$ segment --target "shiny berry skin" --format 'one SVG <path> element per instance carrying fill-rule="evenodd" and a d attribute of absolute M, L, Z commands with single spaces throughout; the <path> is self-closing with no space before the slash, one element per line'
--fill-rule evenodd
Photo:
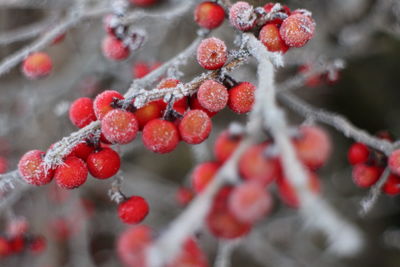
<path fill-rule="evenodd" d="M 176 148 L 178 144 L 180 139 L 177 127 L 172 122 L 160 119 L 154 119 L 146 124 L 143 129 L 142 140 L 143 138 L 143 143 L 145 147 L 154 152 L 162 154 L 167 153 L 172 151 Z"/>
<path fill-rule="evenodd" d="M 314 126 L 301 126 L 299 129 L 300 136 L 294 139 L 293 143 L 297 153 L 298 158 L 308 167 L 313 170 L 320 168 L 328 159 L 331 153 L 332 147 L 330 139 L 326 132 L 321 128 Z"/>
<path fill-rule="evenodd" d="M 201 192 L 206 188 L 210 181 L 214 179 L 214 177 L 217 173 L 220 167 L 220 164 L 215 162 L 206 162 L 200 164 L 196 166 L 191 175 L 191 181 L 193 190 L 197 193 Z"/>
<path fill-rule="evenodd" d="M 349 149 L 347 156 L 348 156 L 348 160 L 352 166 L 360 163 L 364 163 L 368 160 L 370 152 L 368 147 L 364 144 L 360 143 L 354 143 Z"/>
<path fill-rule="evenodd" d="M 143 198 L 139 196 L 133 196 L 119 204 L 118 209 L 118 215 L 123 222 L 129 224 L 136 224 L 142 222 L 145 218 L 149 212 L 149 206 L 146 200 Z"/>
<path fill-rule="evenodd" d="M 203 28 L 212 29 L 219 27 L 223 22 L 225 17 L 225 13 L 223 8 L 218 4 L 214 2 L 206 1 L 201 3 L 200 3 L 196 8 L 194 12 L 194 18 L 197 24 Z"/>
<path fill-rule="evenodd" d="M 277 3 L 272 3 L 273 2 L 269 3 L 268 2 L 265 6 L 264 4 L 264 10 L 268 13 L 272 10 L 273 6 Z M 291 13 L 290 8 L 285 5 L 283 5 L 281 10 L 278 12 L 282 12 L 288 15 L 292 14 Z M 271 23 L 278 24 L 280 25 L 283 21 L 284 20 L 280 18 L 276 18 L 268 22 Z"/>
<path fill-rule="evenodd" d="M 189 110 L 184 116 L 179 124 L 179 132 L 181 137 L 183 141 L 189 144 L 198 144 L 202 142 L 207 139 L 212 129 L 212 123 L 209 117 L 204 111 L 200 110 Z"/>
<path fill-rule="evenodd" d="M 379 167 L 375 166 L 371 166 L 364 164 L 360 163 L 362 164 L 358 164 L 353 167 L 352 176 L 353 180 L 356 185 L 360 187 L 365 188 L 369 187 L 375 184 L 379 179 L 383 171 L 383 169 Z"/>
<path fill-rule="evenodd" d="M 156 3 L 157 3 L 158 0 L 129 0 L 130 2 L 131 3 L 138 6 L 145 7 L 150 6 Z"/>
<path fill-rule="evenodd" d="M 394 174 L 399 175 L 400 175 L 400 149 L 396 149 L 398 150 L 393 151 L 390 155 L 388 159 L 388 165 L 390 169 Z"/>
<path fill-rule="evenodd" d="M 140 108 L 134 112 L 135 115 L 139 125 L 139 129 L 142 130 L 146 124 L 150 121 L 154 119 L 160 118 L 162 115 L 163 109 L 163 105 L 162 105 L 157 101 L 153 101 L 143 106 L 145 107 Z"/>
<path fill-rule="evenodd" d="M 119 237 L 117 241 L 117 252 L 119 257 L 126 266 L 133 267 L 143 267 L 147 266 L 146 261 L 146 250 L 152 241 L 152 230 L 148 226 L 142 225 L 134 226 L 124 231 Z"/>
<path fill-rule="evenodd" d="M 314 20 L 310 17 L 302 14 L 298 13 L 291 15 L 283 21 L 280 30 L 280 35 L 286 44 L 290 47 L 302 47 L 313 37 L 315 29 L 315 24 Z"/>
<path fill-rule="evenodd" d="M 75 156 L 82 159 L 82 160 L 86 161 L 88 157 L 94 150 L 94 146 L 90 145 L 86 142 L 85 142 L 77 144 L 74 148 L 73 148 L 68 156 Z"/>
<path fill-rule="evenodd" d="M 264 188 L 259 186 L 259 184 L 250 182 L 244 182 L 233 189 L 228 201 L 228 205 L 229 209 L 234 215 L 238 219 L 243 222 L 253 223 L 259 220 L 267 214 L 271 210 L 272 204 L 272 199 L 269 193 Z"/>
<path fill-rule="evenodd" d="M 47 54 L 43 52 L 37 52 L 30 54 L 24 61 L 22 66 L 22 70 L 25 76 L 31 79 L 37 79 L 42 78 L 47 76 L 51 73 L 53 66 L 52 61 L 48 54 Z"/>
<path fill-rule="evenodd" d="M 281 175 L 281 169 L 279 161 L 276 157 L 269 157 L 265 155 L 265 151 L 268 145 L 264 144 L 258 144 L 260 145 L 255 145 L 247 149 L 242 155 L 239 161 L 239 171 L 241 175 L 245 180 L 249 181 L 253 181 L 258 183 L 262 186 L 266 186 L 268 185 Z"/>
<path fill-rule="evenodd" d="M 194 197 L 194 192 L 189 188 L 183 187 L 179 187 L 176 193 L 176 199 L 179 204 L 183 206 L 185 206 L 191 202 L 191 201 Z"/>
<path fill-rule="evenodd" d="M 120 168 L 120 157 L 117 152 L 110 148 L 103 148 L 89 155 L 87 159 L 87 163 L 88 169 L 91 175 L 96 178 L 101 179 L 105 179 L 109 178 L 113 176 L 117 173 Z"/>
<path fill-rule="evenodd" d="M 53 178 L 54 174 L 54 170 L 48 170 L 46 174 L 45 168 L 43 159 L 45 155 L 44 151 L 36 150 L 32 150 L 23 155 L 20 160 L 18 164 L 18 170 L 20 175 L 23 180 L 29 184 L 39 186 L 44 185 L 50 183 Z"/>
<path fill-rule="evenodd" d="M 253 8 L 249 3 L 241 1 L 239 1 L 232 5 L 229 11 L 229 19 L 231 24 L 237 29 L 243 31 L 247 31 L 251 29 L 255 26 L 255 16 Z"/>
<path fill-rule="evenodd" d="M 0 156 L 0 174 L 6 173 L 6 172 L 8 168 L 8 162 L 6 158 Z"/>
<path fill-rule="evenodd" d="M 215 70 L 220 68 L 226 63 L 227 59 L 227 48 L 224 42 L 217 38 L 213 37 L 209 38 L 203 40 L 198 47 L 197 52 L 197 60 L 200 65 L 205 69 L 210 70 Z"/>
<path fill-rule="evenodd" d="M 256 89 L 254 85 L 248 82 L 243 82 L 231 88 L 228 92 L 229 93 L 228 106 L 231 110 L 239 114 L 248 113 L 252 109 L 255 98 L 255 91 Z"/>
<path fill-rule="evenodd" d="M 101 130 L 107 140 L 114 144 L 127 144 L 134 140 L 137 134 L 139 127 L 138 122 L 135 115 L 128 111 L 120 109 L 116 109 L 107 113 L 104 117 L 101 122 Z"/>
<path fill-rule="evenodd" d="M 129 47 L 125 45 L 122 41 L 110 35 L 105 37 L 102 43 L 102 50 L 103 54 L 106 58 L 111 60 L 118 61 L 123 60 L 129 57 L 130 53 Z"/>
<path fill-rule="evenodd" d="M 382 190 L 385 194 L 391 195 L 393 196 L 399 194 L 400 194 L 400 177 L 394 174 L 390 174 L 385 184 L 383 185 Z"/>
<path fill-rule="evenodd" d="M 93 103 L 94 111 L 96 115 L 97 119 L 101 120 L 108 112 L 114 109 L 112 105 L 115 100 L 124 99 L 124 98 L 119 92 L 112 90 L 107 90 L 97 95 Z"/>
<path fill-rule="evenodd" d="M 215 142 L 214 147 L 214 153 L 216 160 L 220 162 L 224 162 L 231 156 L 238 146 L 239 145 L 242 138 L 241 136 L 234 136 L 230 134 L 228 130 L 225 130 L 218 136 Z"/>
<path fill-rule="evenodd" d="M 280 35 L 278 26 L 275 24 L 271 23 L 263 26 L 259 34 L 259 39 L 269 51 L 274 52 L 278 52 L 285 53 L 289 48 L 283 40 Z"/>
<path fill-rule="evenodd" d="M 80 128 L 82 128 L 86 126 L 97 119 L 93 108 L 93 102 L 90 98 L 84 97 L 80 98 L 79 98 L 72 103 L 69 110 L 69 117 L 72 123 L 76 126 Z"/>
<path fill-rule="evenodd" d="M 197 95 L 198 100 L 201 106 L 208 110 L 212 112 L 217 112 L 223 109 L 228 103 L 229 95 L 227 88 L 221 84 L 212 80 L 207 80 L 202 83 L 198 90 Z"/>
<path fill-rule="evenodd" d="M 70 156 L 65 159 L 63 164 L 57 167 L 55 171 L 54 177 L 57 183 L 61 188 L 68 189 L 73 189 L 78 187 L 82 185 L 86 182 L 88 174 L 88 169 L 84 161 L 76 156 Z"/>

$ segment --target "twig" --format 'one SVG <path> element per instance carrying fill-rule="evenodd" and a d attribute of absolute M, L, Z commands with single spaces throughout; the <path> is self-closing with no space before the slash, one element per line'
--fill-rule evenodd
<path fill-rule="evenodd" d="M 234 249 L 239 245 L 241 240 L 236 240 L 236 239 L 232 241 L 219 241 L 218 248 L 217 256 L 216 257 L 214 267 L 230 267 L 231 265 L 231 256 L 233 252 Z"/>

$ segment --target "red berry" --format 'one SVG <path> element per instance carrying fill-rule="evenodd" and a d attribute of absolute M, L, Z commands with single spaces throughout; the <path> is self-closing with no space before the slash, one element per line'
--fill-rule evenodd
<path fill-rule="evenodd" d="M 280 52 L 285 53 L 289 48 L 285 43 L 281 37 L 280 35 L 278 26 L 276 24 L 270 23 L 271 24 L 266 24 L 261 30 L 259 34 L 259 39 L 269 51 L 274 52 Z"/>
<path fill-rule="evenodd" d="M 146 124 L 143 129 L 143 133 L 142 137 L 144 146 L 153 152 L 162 154 L 170 152 L 175 149 L 179 142 L 179 134 L 177 128 L 174 123 L 165 120 L 159 119 L 154 119 Z"/>
<path fill-rule="evenodd" d="M 200 65 L 204 68 L 208 70 L 215 70 L 221 68 L 225 63 L 227 59 L 227 48 L 224 42 L 217 38 L 211 37 L 213 38 L 208 38 L 203 40 L 198 47 L 197 52 L 197 60 Z"/>
<path fill-rule="evenodd" d="M 394 174 L 390 174 L 386 182 L 383 186 L 382 191 L 387 194 L 390 195 L 396 195 L 400 193 L 400 177 Z"/>
<path fill-rule="evenodd" d="M 46 174 L 45 168 L 43 159 L 45 155 L 45 153 L 39 150 L 32 150 L 23 155 L 18 164 L 18 168 L 20 176 L 29 184 L 40 186 L 50 183 L 53 178 L 54 172 L 53 170 L 48 170 Z"/>
<path fill-rule="evenodd" d="M 72 231 L 71 226 L 68 220 L 62 217 L 61 217 L 54 219 L 50 224 L 50 229 L 55 238 L 59 241 L 65 241 L 69 239 L 72 234 Z"/>
<path fill-rule="evenodd" d="M 179 124 L 179 129 L 180 135 L 183 141 L 189 144 L 198 144 L 202 142 L 207 139 L 212 129 L 212 123 L 210 119 L 207 114 L 203 111 L 199 110 L 190 110 L 185 114 L 183 118 Z"/>
<path fill-rule="evenodd" d="M 195 192 L 198 193 L 202 192 L 207 186 L 211 180 L 213 180 L 220 167 L 219 163 L 213 162 L 207 162 L 197 165 L 196 167 L 193 171 L 191 175 L 192 186 Z"/>
<path fill-rule="evenodd" d="M 280 34 L 285 43 L 290 47 L 301 47 L 305 45 L 313 36 L 315 28 L 315 24 L 314 20 L 310 17 L 302 14 L 297 13 L 290 16 L 284 20 L 280 28 Z"/>
<path fill-rule="evenodd" d="M 120 157 L 117 152 L 116 152 L 110 148 L 102 148 L 102 149 L 91 154 L 89 156 L 87 159 L 87 163 L 88 169 L 91 175 L 96 178 L 101 179 L 105 179 L 109 178 L 113 176 L 117 173 L 120 168 Z"/>
<path fill-rule="evenodd" d="M 24 61 L 22 66 L 22 70 L 25 76 L 31 79 L 36 79 L 44 77 L 49 75 L 53 68 L 52 61 L 48 54 L 41 52 L 37 52 L 30 54 Z"/>
<path fill-rule="evenodd" d="M 73 189 L 78 187 L 85 183 L 88 173 L 88 169 L 84 161 L 78 157 L 72 156 L 68 156 L 65 160 L 63 164 L 57 167 L 56 171 L 54 176 L 57 183 L 61 188 L 68 189 Z"/>
<path fill-rule="evenodd" d="M 194 197 L 194 193 L 191 189 L 184 187 L 179 187 L 176 193 L 176 199 L 179 204 L 183 206 L 186 206 Z"/>
<path fill-rule="evenodd" d="M 3 237 L 0 237 L 0 259 L 9 255 L 12 253 L 10 245 L 7 239 Z"/>
<path fill-rule="evenodd" d="M 72 123 L 76 126 L 80 128 L 82 128 L 94 121 L 96 121 L 96 116 L 94 112 L 93 106 L 93 102 L 90 98 L 84 97 L 80 98 L 79 98 L 72 103 L 69 110 L 69 117 Z"/>
<path fill-rule="evenodd" d="M 118 209 L 118 215 L 123 222 L 129 224 L 135 224 L 139 223 L 143 221 L 147 215 L 149 211 L 149 206 L 146 200 L 143 198 L 139 196 L 133 196 L 119 204 Z"/>
<path fill-rule="evenodd" d="M 94 146 L 90 145 L 86 142 L 85 142 L 77 144 L 74 148 L 73 148 L 68 156 L 75 156 L 82 159 L 82 160 L 86 161 L 88 157 L 94 150 Z"/>
<path fill-rule="evenodd" d="M 8 160 L 5 158 L 0 156 L 0 174 L 6 173 L 6 172 L 8 168 Z"/>
<path fill-rule="evenodd" d="M 231 156 L 238 146 L 239 145 L 242 138 L 241 136 L 234 136 L 230 134 L 228 130 L 226 130 L 221 133 L 217 138 L 214 145 L 214 153 L 216 160 L 220 162 L 224 162 Z"/>
<path fill-rule="evenodd" d="M 281 169 L 280 164 L 278 159 L 274 157 L 268 157 L 265 152 L 268 145 L 266 144 L 261 144 L 259 145 L 255 145 L 247 149 L 242 155 L 239 161 L 239 171 L 243 178 L 246 180 L 257 182 L 264 186 L 269 184 L 281 175 Z"/>
<path fill-rule="evenodd" d="M 40 236 L 36 237 L 30 242 L 29 248 L 32 252 L 36 254 L 40 253 L 44 251 L 46 247 L 46 239 L 44 237 Z"/>
<path fill-rule="evenodd" d="M 364 163 L 368 160 L 369 156 L 369 152 L 370 153 L 368 148 L 365 144 L 359 143 L 354 143 L 350 148 L 348 152 L 348 159 L 351 165 L 355 165 L 360 163 Z"/>
<path fill-rule="evenodd" d="M 230 22 L 233 26 L 239 30 L 243 31 L 247 31 L 253 28 L 255 25 L 256 19 L 255 21 L 255 16 L 253 8 L 249 3 L 241 1 L 239 1 L 232 5 L 229 11 L 229 18 Z"/>
<path fill-rule="evenodd" d="M 128 0 L 133 4 L 139 6 L 146 7 L 154 4 L 158 1 L 156 0 Z"/>
<path fill-rule="evenodd" d="M 264 10 L 268 13 L 272 10 L 273 6 L 277 3 L 272 3 L 273 2 L 269 3 L 268 2 L 265 6 L 264 4 Z M 290 8 L 285 5 L 283 5 L 281 10 L 278 12 L 282 12 L 288 15 L 292 14 L 291 13 Z M 269 23 L 280 24 L 283 22 L 283 19 L 279 18 L 272 19 L 274 20 L 269 21 Z"/>
<path fill-rule="evenodd" d="M 190 107 L 192 110 L 197 109 L 201 110 L 207 113 L 207 114 L 210 118 L 216 115 L 218 113 L 216 112 L 212 112 L 208 110 L 202 106 L 201 105 L 198 100 L 197 95 L 197 94 L 190 96 Z"/>
<path fill-rule="evenodd" d="M 309 77 L 305 80 L 305 85 L 311 88 L 314 88 L 320 86 L 323 82 L 323 75 L 317 74 L 316 74 Z M 304 75 L 308 75 L 308 74 L 311 70 L 313 66 L 310 64 L 304 64 L 299 67 L 299 73 L 300 73 Z"/>
<path fill-rule="evenodd" d="M 208 110 L 212 112 L 217 112 L 221 110 L 226 106 L 228 101 L 229 95 L 227 88 L 221 84 L 212 80 L 207 80 L 202 83 L 198 90 L 197 95 L 200 105 Z"/>
<path fill-rule="evenodd" d="M 394 174 L 399 175 L 400 175 L 400 149 L 396 149 L 398 150 L 393 151 L 389 157 L 388 161 L 388 165 L 390 169 Z"/>
<path fill-rule="evenodd" d="M 182 114 L 186 111 L 187 107 L 188 107 L 187 98 L 188 97 L 184 96 L 175 101 L 173 107 L 174 110 Z M 177 87 L 180 83 L 180 81 L 175 79 L 168 78 L 163 80 L 157 85 L 157 89 L 164 89 Z M 163 99 L 157 101 L 161 107 L 163 111 L 167 108 L 167 104 Z"/>
<path fill-rule="evenodd" d="M 191 238 L 189 238 L 183 245 L 180 252 L 178 254 L 171 262 L 166 265 L 166 267 L 208 267 L 207 259 L 204 253 L 199 247 L 197 243 Z"/>
<path fill-rule="evenodd" d="M 143 62 L 137 62 L 133 65 L 132 69 L 133 77 L 137 79 L 143 78 L 145 76 L 150 72 L 150 69 L 147 63 Z"/>
<path fill-rule="evenodd" d="M 213 29 L 219 27 L 223 22 L 225 17 L 225 13 L 223 8 L 218 4 L 214 2 L 206 1 L 201 3 L 196 7 L 196 8 L 194 12 L 194 18 L 197 24 L 202 27 L 209 29 Z"/>
<path fill-rule="evenodd" d="M 302 126 L 299 128 L 300 136 L 294 140 L 294 146 L 296 150 L 297 155 L 302 162 L 311 169 L 315 169 L 319 168 L 326 162 L 329 157 L 331 153 L 331 142 L 329 137 L 325 131 L 321 128 L 314 126 Z"/>
<path fill-rule="evenodd" d="M 63 34 L 60 34 L 56 37 L 53 39 L 52 44 L 53 45 L 59 44 L 61 42 L 65 39 L 66 35 L 66 33 L 61 33 Z"/>
<path fill-rule="evenodd" d="M 14 219 L 13 219 L 7 224 L 7 228 L 6 231 L 7 235 L 11 237 L 20 236 L 25 235 L 23 234 L 27 233 L 29 226 L 28 221 L 23 217 L 18 217 Z"/>
<path fill-rule="evenodd" d="M 129 57 L 130 52 L 129 47 L 125 45 L 122 41 L 112 36 L 106 36 L 103 41 L 102 44 L 102 49 L 103 55 L 107 58 L 111 60 L 117 60 L 115 61 L 123 60 Z"/>
<path fill-rule="evenodd" d="M 358 186 L 364 188 L 369 187 L 376 183 L 379 179 L 383 171 L 383 169 L 379 167 L 375 166 L 371 166 L 364 164 L 360 163 L 362 164 L 358 164 L 353 167 L 352 175 L 354 183 Z"/>
<path fill-rule="evenodd" d="M 20 236 L 18 236 L 9 240 L 9 246 L 11 250 L 12 253 L 17 253 L 21 252 L 24 248 L 25 246 L 25 242 L 24 237 Z"/>
<path fill-rule="evenodd" d="M 97 119 L 101 120 L 108 112 L 114 109 L 115 108 L 111 105 L 117 100 L 121 100 L 125 98 L 118 92 L 113 90 L 107 90 L 97 95 L 97 96 L 94 101 L 93 105 L 95 114 L 96 114 Z"/>
<path fill-rule="evenodd" d="M 156 101 L 152 101 L 143 107 L 139 109 L 134 112 L 135 115 L 139 125 L 139 129 L 142 130 L 145 125 L 150 121 L 154 119 L 160 118 L 162 115 L 163 109 L 160 104 Z"/>
<path fill-rule="evenodd" d="M 102 120 L 101 125 L 101 130 L 107 140 L 114 144 L 127 144 L 134 140 L 136 136 L 138 129 L 138 122 L 135 115 L 128 111 L 119 109 L 115 109 L 107 113 Z"/>
<path fill-rule="evenodd" d="M 152 230 L 148 227 L 144 225 L 139 225 L 127 229 L 119 236 L 117 246 L 117 251 L 119 256 L 122 261 L 126 266 L 135 267 L 142 267 L 147 266 L 146 261 L 147 252 L 147 248 L 150 244 L 152 240 Z"/>
<path fill-rule="evenodd" d="M 255 91 L 256 89 L 254 85 L 248 82 L 243 82 L 235 86 L 228 91 L 229 93 L 228 105 L 230 109 L 239 114 L 247 113 L 248 112 L 252 109 L 255 98 Z"/>
<path fill-rule="evenodd" d="M 234 188 L 229 198 L 228 202 L 228 206 L 233 215 L 241 221 L 249 223 L 253 223 L 259 220 L 267 214 L 271 210 L 272 204 L 272 199 L 268 192 L 264 188 L 259 186 L 259 184 L 250 182 L 246 182 Z"/>

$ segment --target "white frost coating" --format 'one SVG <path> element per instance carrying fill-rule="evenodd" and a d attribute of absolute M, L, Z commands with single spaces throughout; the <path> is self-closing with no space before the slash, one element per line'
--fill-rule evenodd
<path fill-rule="evenodd" d="M 297 158 L 295 151 L 289 137 L 289 131 L 286 122 L 284 113 L 277 105 L 275 97 L 274 72 L 273 65 L 269 59 L 269 53 L 262 44 L 253 35 L 247 34 L 249 37 L 248 45 L 251 53 L 259 62 L 258 71 L 259 83 L 256 92 L 256 99 L 263 99 L 264 106 L 260 109 L 264 118 L 264 124 L 270 131 L 279 149 L 284 171 L 287 178 L 293 186 L 300 201 L 300 212 L 306 222 L 310 227 L 318 229 L 325 233 L 330 243 L 329 250 L 343 256 L 355 254 L 360 250 L 363 244 L 362 236 L 360 231 L 335 212 L 333 208 L 319 196 L 313 194 L 308 187 L 308 178 L 304 168 Z"/>

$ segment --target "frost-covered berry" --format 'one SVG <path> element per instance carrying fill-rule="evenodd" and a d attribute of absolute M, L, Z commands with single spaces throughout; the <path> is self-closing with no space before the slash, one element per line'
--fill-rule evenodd
<path fill-rule="evenodd" d="M 112 60 L 118 61 L 123 60 L 129 57 L 130 52 L 129 47 L 125 45 L 122 41 L 110 35 L 105 37 L 102 43 L 102 51 L 104 56 L 109 59 Z"/>
<path fill-rule="evenodd" d="M 173 107 L 173 109 L 183 115 L 186 110 L 188 106 L 188 101 L 186 96 L 184 96 L 180 98 L 175 100 Z M 176 79 L 168 78 L 167 79 L 163 79 L 157 86 L 156 88 L 161 90 L 162 89 L 172 88 L 177 87 L 180 83 L 180 81 Z M 163 111 L 165 110 L 167 106 L 167 102 L 165 102 L 163 98 L 162 100 L 157 101 L 161 107 Z"/>
<path fill-rule="evenodd" d="M 266 150 L 269 144 L 262 144 L 258 145 L 255 145 L 247 149 L 242 155 L 239 161 L 239 171 L 242 176 L 245 180 L 257 182 L 261 185 L 265 186 L 269 184 L 281 175 L 281 169 L 279 161 L 276 157 L 271 157 L 266 155 Z"/>
<path fill-rule="evenodd" d="M 227 48 L 224 42 L 217 38 L 213 37 L 209 38 L 203 40 L 198 47 L 197 52 L 197 60 L 200 65 L 204 68 L 208 70 L 215 70 L 221 68 L 225 63 L 227 59 Z"/>
<path fill-rule="evenodd" d="M 215 81 L 211 80 L 207 80 L 202 83 L 198 90 L 197 95 L 198 100 L 201 106 L 212 112 L 217 112 L 223 109 L 228 103 L 229 95 L 227 88 L 221 84 Z"/>
<path fill-rule="evenodd" d="M 65 160 L 63 164 L 57 167 L 55 171 L 54 177 L 57 183 L 61 188 L 68 189 L 73 189 L 78 187 L 85 183 L 88 175 L 88 169 L 84 161 L 78 157 L 72 156 L 68 156 Z"/>
<path fill-rule="evenodd" d="M 400 177 L 396 175 L 391 173 L 388 178 L 385 184 L 383 185 L 382 190 L 385 193 L 389 195 L 395 195 L 400 194 Z"/>
<path fill-rule="evenodd" d="M 216 115 L 219 112 L 212 112 L 202 106 L 201 105 L 198 100 L 197 95 L 198 94 L 195 94 L 191 96 L 189 101 L 190 103 L 190 109 L 194 110 L 197 109 L 201 110 L 207 113 L 207 114 L 210 118 Z"/>
<path fill-rule="evenodd" d="M 162 115 L 163 109 L 161 105 L 160 105 L 158 101 L 152 101 L 143 107 L 139 109 L 134 112 L 135 115 L 139 125 L 139 129 L 142 130 L 145 125 L 150 121 L 154 119 L 160 118 Z"/>
<path fill-rule="evenodd" d="M 264 10 L 268 13 L 270 12 L 275 5 L 277 3 L 273 3 L 271 2 L 264 5 Z M 283 5 L 281 10 L 278 11 L 281 12 L 282 12 L 286 14 L 286 15 L 290 15 L 291 13 L 289 6 Z M 283 21 L 283 19 L 278 17 L 272 20 L 268 22 L 280 25 Z"/>
<path fill-rule="evenodd" d="M 269 51 L 274 52 L 280 52 L 285 53 L 289 48 L 283 40 L 280 35 L 279 29 L 277 25 L 272 23 L 268 24 L 266 24 L 261 30 L 259 34 L 259 39 Z"/>
<path fill-rule="evenodd" d="M 50 183 L 53 178 L 54 172 L 53 170 L 48 170 L 46 173 L 43 159 L 45 155 L 44 151 L 36 150 L 32 150 L 23 155 L 18 163 L 18 167 L 19 173 L 23 180 L 30 184 L 39 186 L 44 185 Z"/>
<path fill-rule="evenodd" d="M 313 37 L 315 29 L 315 24 L 314 20 L 310 17 L 302 14 L 297 13 L 290 16 L 284 20 L 280 28 L 280 34 L 285 43 L 290 47 L 302 47 Z"/>
<path fill-rule="evenodd" d="M 191 175 L 191 181 L 193 190 L 197 193 L 199 193 L 203 191 L 207 186 L 209 182 L 213 179 L 215 175 L 218 171 L 220 167 L 220 164 L 216 162 L 206 162 L 198 165 L 196 167 L 193 171 Z"/>
<path fill-rule="evenodd" d="M 364 163 L 368 160 L 370 152 L 368 148 L 365 144 L 361 143 L 355 143 L 349 148 L 348 155 L 348 159 L 351 165 L 355 165 L 360 163 Z"/>
<path fill-rule="evenodd" d="M 51 73 L 53 66 L 52 61 L 50 57 L 47 53 L 41 52 L 37 52 L 30 54 L 24 61 L 22 66 L 22 70 L 25 76 L 31 79 L 36 79 L 41 78 L 47 76 Z"/>
<path fill-rule="evenodd" d="M 206 1 L 201 3 L 200 3 L 196 8 L 194 12 L 194 18 L 197 24 L 203 28 L 212 29 L 219 27 L 223 22 L 225 17 L 225 13 L 223 8 L 218 4 L 214 2 Z"/>
<path fill-rule="evenodd" d="M 114 144 L 127 144 L 134 140 L 138 131 L 138 122 L 135 115 L 128 111 L 120 109 L 116 109 L 107 113 L 104 117 L 101 122 L 101 130 L 107 140 Z"/>
<path fill-rule="evenodd" d="M 145 147 L 154 152 L 162 154 L 170 152 L 174 150 L 178 144 L 180 139 L 179 135 L 178 130 L 174 123 L 161 119 L 154 119 L 147 123 L 144 127 L 142 136 Z"/>
<path fill-rule="evenodd" d="M 212 129 L 212 123 L 210 119 L 207 114 L 203 111 L 199 110 L 189 110 L 184 116 L 179 124 L 179 132 L 181 137 L 183 141 L 189 144 L 198 144 L 202 142 L 207 139 Z"/>
<path fill-rule="evenodd" d="M 80 98 L 79 98 L 72 103 L 69 110 L 69 117 L 72 123 L 76 126 L 80 128 L 82 128 L 86 126 L 92 122 L 96 120 L 96 116 L 94 112 L 93 106 L 93 102 L 90 98 L 84 97 Z"/>
<path fill-rule="evenodd" d="M 113 176 L 117 173 L 120 168 L 120 157 L 117 152 L 110 148 L 103 148 L 90 154 L 87 160 L 87 166 L 90 173 L 93 177 L 100 179 L 105 179 L 109 178 Z"/>
<path fill-rule="evenodd" d="M 119 92 L 112 90 L 107 90 L 97 95 L 97 96 L 94 101 L 93 105 L 95 114 L 97 118 L 97 119 L 101 120 L 108 112 L 114 109 L 113 105 L 112 107 L 113 102 L 120 99 L 124 99 L 124 98 Z"/>
<path fill-rule="evenodd" d="M 247 113 L 248 112 L 252 109 L 255 98 L 255 89 L 256 89 L 254 85 L 248 82 L 243 82 L 235 86 L 228 91 L 229 94 L 228 105 L 230 109 L 239 114 Z"/>
<path fill-rule="evenodd" d="M 232 6 L 229 11 L 229 18 L 230 22 L 233 26 L 239 30 L 243 31 L 247 31 L 251 29 L 255 26 L 256 18 L 255 16 L 253 7 L 248 3 L 247 2 L 239 1 L 232 5 Z"/>
<path fill-rule="evenodd" d="M 131 3 L 138 6 L 145 7 L 150 6 L 156 3 L 157 3 L 158 0 L 129 0 L 130 2 Z"/>
<path fill-rule="evenodd" d="M 362 164 L 358 164 L 353 167 L 352 176 L 353 180 L 356 185 L 360 187 L 365 188 L 369 187 L 375 184 L 379 179 L 383 171 L 383 169 L 379 167 L 375 166 L 371 166 L 364 164 L 360 163 Z"/>
<path fill-rule="evenodd" d="M 400 149 L 396 149 L 398 150 L 393 151 L 389 157 L 388 161 L 388 165 L 391 171 L 397 175 L 400 175 Z"/>
<path fill-rule="evenodd" d="M 119 237 L 117 243 L 117 251 L 118 255 L 122 261 L 126 266 L 135 267 L 142 267 L 147 266 L 146 261 L 146 256 L 147 248 L 152 241 L 152 230 L 148 226 L 140 225 L 129 228 L 122 233 Z"/>
<path fill-rule="evenodd" d="M 86 161 L 88 157 L 94 150 L 94 146 L 90 145 L 86 142 L 85 142 L 77 144 L 75 147 L 73 147 L 70 153 L 67 157 L 70 156 L 75 156 L 82 159 L 82 160 Z"/>
<path fill-rule="evenodd" d="M 118 215 L 121 220 L 125 223 L 130 224 L 135 224 L 139 223 L 143 221 L 147 215 L 149 211 L 149 206 L 147 202 L 143 197 L 137 196 L 133 196 L 119 204 L 118 209 Z"/>
<path fill-rule="evenodd" d="M 264 188 L 259 186 L 259 184 L 250 182 L 246 182 L 234 188 L 229 198 L 228 202 L 228 206 L 230 210 L 240 221 L 249 223 L 253 223 L 259 220 L 267 214 L 271 210 L 272 204 L 272 199 L 269 193 Z"/>
<path fill-rule="evenodd" d="M 224 162 L 231 156 L 238 146 L 239 145 L 242 138 L 241 136 L 235 136 L 230 134 L 228 130 L 226 130 L 221 133 L 217 138 L 214 145 L 214 154 L 216 159 L 220 162 Z"/>

